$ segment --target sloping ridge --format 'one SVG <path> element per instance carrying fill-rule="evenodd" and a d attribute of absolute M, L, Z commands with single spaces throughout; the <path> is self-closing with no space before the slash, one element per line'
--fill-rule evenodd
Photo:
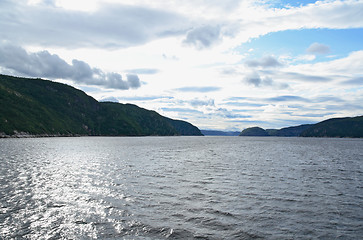
<path fill-rule="evenodd" d="M 269 136 L 269 135 L 267 131 L 259 127 L 249 127 L 251 128 L 244 129 L 240 134 L 240 136 Z"/>
<path fill-rule="evenodd" d="M 265 130 L 269 133 L 270 136 L 278 136 L 291 137 L 295 137 L 300 136 L 301 133 L 312 126 L 312 124 L 305 124 L 303 125 L 295 126 L 282 128 L 280 129 L 269 129 Z"/>
<path fill-rule="evenodd" d="M 307 137 L 342 137 L 359 138 L 363 138 L 363 116 L 356 116 L 358 117 L 335 118 L 329 119 L 318 123 L 313 125 L 309 128 L 302 132 L 300 136 Z"/>
<path fill-rule="evenodd" d="M 199 129 L 188 122 L 170 119 L 161 115 L 154 111 L 147 110 L 131 104 L 125 104 L 106 102 L 99 102 L 87 95 L 82 91 L 67 85 L 46 80 L 38 79 L 21 78 L 4 75 L 0 75 L 0 135 L 14 135 L 21 132 L 32 135 L 45 135 L 68 136 L 78 135 L 131 136 L 143 136 L 158 135 L 162 136 L 179 135 L 202 135 Z"/>
<path fill-rule="evenodd" d="M 278 129 L 269 129 L 265 130 L 258 127 L 254 127 L 245 129 L 241 132 L 240 136 L 272 136 L 295 137 L 337 137 L 344 138 L 342 137 L 355 138 L 363 138 L 363 116 L 358 116 L 356 117 L 334 118 L 330 119 L 314 124 L 306 124 L 297 126 L 289 127 Z"/>

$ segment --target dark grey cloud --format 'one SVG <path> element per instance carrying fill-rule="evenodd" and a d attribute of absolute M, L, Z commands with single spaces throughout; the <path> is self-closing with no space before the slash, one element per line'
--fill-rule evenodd
<path fill-rule="evenodd" d="M 330 102 L 339 103 L 343 103 L 346 102 L 342 99 L 338 97 L 332 96 L 320 96 L 312 98 L 307 98 L 299 96 L 293 95 L 284 95 L 282 96 L 278 96 L 270 98 L 265 98 L 264 101 L 269 102 L 293 102 L 312 103 L 323 103 Z M 300 109 L 301 109 L 304 107 L 300 105 L 295 106 Z M 320 109 L 316 109 L 314 110 L 318 110 Z"/>
<path fill-rule="evenodd" d="M 320 103 L 337 103 L 344 104 L 346 101 L 338 97 L 329 95 L 310 98 L 308 98 L 296 95 L 283 95 L 279 96 L 265 98 L 241 97 L 233 97 L 225 99 L 223 105 L 242 107 L 260 107 L 265 106 L 271 103 L 275 103 L 284 102 L 289 103 L 289 107 L 294 108 L 300 109 L 302 111 L 321 111 L 320 107 L 315 108 L 313 109 L 310 105 L 307 109 L 305 103 L 315 104 L 313 105 L 316 106 Z"/>
<path fill-rule="evenodd" d="M 292 80 L 296 80 L 310 82 L 326 82 L 331 81 L 331 79 L 330 77 L 326 77 L 313 75 L 299 73 L 293 72 L 287 72 L 285 73 L 281 73 L 280 75 L 284 77 Z"/>
<path fill-rule="evenodd" d="M 355 85 L 362 86 L 363 84 L 363 77 L 357 77 L 355 78 L 354 78 L 344 81 L 339 84 L 343 85 Z"/>
<path fill-rule="evenodd" d="M 160 72 L 158 69 L 150 68 L 140 68 L 136 69 L 132 69 L 126 70 L 124 71 L 130 73 L 135 74 L 144 74 L 149 75 L 156 74 Z"/>
<path fill-rule="evenodd" d="M 203 114 L 203 112 L 193 109 L 187 108 L 161 108 L 163 111 L 168 112 L 175 112 L 190 113 L 194 113 Z"/>
<path fill-rule="evenodd" d="M 100 100 L 98 101 L 103 102 L 114 102 L 119 103 L 119 100 L 115 97 L 110 96 L 112 97 L 107 97 L 103 98 Z"/>
<path fill-rule="evenodd" d="M 13 70 L 19 73 L 29 76 L 36 77 L 59 78 L 69 78 L 72 76 L 81 74 L 82 69 L 76 69 L 83 66 L 80 66 L 76 60 L 74 66 L 72 66 L 67 63 L 57 55 L 51 54 L 47 51 L 43 51 L 35 53 L 28 54 L 23 48 L 16 46 L 8 44 L 0 44 L 0 63 L 2 67 Z"/>
<path fill-rule="evenodd" d="M 176 35 L 184 35 L 189 27 L 189 20 L 173 12 L 143 7 L 118 4 L 104 3 L 98 10 L 93 12 L 71 11 L 48 4 L 28 5 L 26 0 L 11 1 L 3 0 L 0 3 L 0 39 L 11 41 L 19 45 L 29 44 L 31 45 L 54 46 L 59 46 L 68 48 L 87 47 L 116 48 L 133 46 L 143 44 L 154 39 Z"/>
<path fill-rule="evenodd" d="M 254 67 L 270 68 L 283 66 L 283 64 L 281 63 L 275 58 L 271 56 L 266 56 L 262 58 L 257 60 L 249 60 L 245 61 L 245 65 L 249 67 L 256 68 Z"/>
<path fill-rule="evenodd" d="M 260 86 L 262 82 L 262 81 L 261 77 L 257 74 L 251 74 L 247 75 L 244 79 L 245 82 L 249 84 L 254 85 L 256 87 Z"/>
<path fill-rule="evenodd" d="M 205 106 L 215 106 L 215 104 L 214 99 L 208 99 L 204 100 L 200 99 L 194 99 L 187 102 L 189 103 L 189 104 L 194 107 Z"/>
<path fill-rule="evenodd" d="M 325 106 L 325 108 L 330 110 L 331 111 L 341 112 L 342 111 L 356 111 L 361 113 L 363 112 L 362 99 L 358 99 L 360 100 L 353 102 L 349 102 L 341 104 L 330 104 Z"/>
<path fill-rule="evenodd" d="M 211 47 L 214 44 L 220 41 L 221 35 L 221 27 L 219 26 L 214 26 L 206 25 L 208 26 L 203 26 L 195 28 L 194 28 L 188 32 L 186 38 L 183 42 L 184 44 L 191 45 L 197 48 L 198 49 L 202 49 Z"/>
<path fill-rule="evenodd" d="M 280 119 L 277 121 L 275 123 L 277 127 L 276 128 L 286 127 L 302 125 L 303 124 L 314 124 L 318 122 L 318 121 L 311 120 L 307 119 L 299 119 L 289 118 L 287 119 Z"/>
<path fill-rule="evenodd" d="M 221 90 L 221 88 L 219 87 L 210 86 L 200 87 L 191 86 L 189 87 L 185 87 L 174 89 L 174 90 L 182 92 L 201 92 L 203 93 L 208 92 L 212 92 Z"/>
<path fill-rule="evenodd" d="M 68 63 L 55 54 L 51 54 L 47 51 L 42 51 L 33 53 L 29 53 L 23 48 L 9 44 L 0 44 L 0 66 L 6 69 L 9 69 L 19 74 L 31 77 L 54 78 L 68 79 L 77 83 L 81 83 L 100 86 L 107 88 L 126 90 L 132 88 L 139 88 L 141 85 L 140 80 L 136 74 L 127 74 L 126 79 L 124 81 L 119 73 L 109 72 L 104 72 L 99 69 L 90 67 L 86 62 L 73 59 L 72 64 L 68 64 Z"/>
<path fill-rule="evenodd" d="M 344 102 L 346 101 L 338 97 L 332 96 L 321 96 L 319 97 L 313 98 L 312 101 L 315 102 L 334 102 L 338 103 L 338 102 L 342 103 L 340 102 Z"/>
<path fill-rule="evenodd" d="M 282 119 L 271 121 L 266 121 L 252 120 L 247 119 L 243 120 L 244 119 L 238 120 L 230 120 L 229 122 L 237 123 L 241 123 L 248 124 L 252 126 L 257 126 L 261 127 L 265 129 L 279 129 L 283 127 L 298 126 L 298 125 L 307 124 L 313 124 L 318 122 L 318 121 L 294 119 L 290 117 L 291 118 L 286 119 Z"/>
<path fill-rule="evenodd" d="M 322 118 L 322 117 L 329 118 L 326 116 L 329 116 L 335 114 L 335 112 L 328 112 L 326 113 L 311 113 L 299 114 L 293 113 L 289 114 L 292 116 L 305 117 L 315 117 Z"/>
<path fill-rule="evenodd" d="M 135 88 L 133 89 L 141 87 L 141 85 L 140 80 L 138 76 L 134 74 L 127 74 L 127 81 L 129 85 L 130 88 Z"/>
<path fill-rule="evenodd" d="M 330 47 L 326 45 L 319 43 L 316 42 L 312 44 L 307 48 L 306 52 L 307 51 L 308 53 L 315 54 L 326 54 L 330 52 Z"/>
<path fill-rule="evenodd" d="M 238 119 L 245 118 L 243 119 L 252 118 L 252 116 L 246 114 L 246 111 L 242 110 L 230 110 L 223 108 L 216 108 L 213 100 L 212 105 L 207 103 L 211 108 L 209 108 L 210 113 L 206 113 L 202 111 L 191 108 L 170 107 L 168 107 L 162 108 L 163 111 L 168 112 L 175 112 L 183 114 L 190 114 L 196 116 L 194 117 L 203 118 L 207 118 L 212 119 L 216 117 L 217 116 L 227 119 Z"/>
<path fill-rule="evenodd" d="M 239 74 L 237 70 L 234 68 L 223 68 L 225 69 L 221 69 L 220 72 L 222 75 L 235 75 Z"/>
<path fill-rule="evenodd" d="M 268 105 L 266 104 L 259 103 L 247 102 L 242 102 L 232 101 L 228 101 L 230 102 L 225 102 L 224 105 L 232 106 L 243 107 L 260 107 Z"/>
<path fill-rule="evenodd" d="M 174 55 L 170 55 L 170 56 L 164 53 L 163 55 L 162 53 L 162 57 L 166 60 L 178 61 L 180 59 L 178 57 Z"/>
<path fill-rule="evenodd" d="M 286 83 L 277 83 L 267 76 L 261 77 L 257 71 L 256 71 L 246 75 L 243 79 L 244 82 L 250 85 L 252 85 L 256 87 L 263 87 L 267 86 L 274 87 L 280 89 L 284 89 L 289 87 L 290 86 Z"/>
<path fill-rule="evenodd" d="M 241 1 L 239 0 L 222 0 L 224 1 L 218 0 L 192 0 L 194 1 L 189 1 L 190 2 L 203 9 L 205 8 L 208 10 L 215 9 L 219 11 L 223 10 L 226 14 L 227 14 L 236 9 L 241 3 Z M 180 2 L 186 2 L 188 3 L 188 1 L 182 1 Z"/>
<path fill-rule="evenodd" d="M 287 95 L 283 96 L 279 96 L 271 98 L 267 98 L 266 100 L 270 102 L 280 102 L 293 101 L 306 102 L 310 102 L 310 100 L 299 96 Z"/>
<path fill-rule="evenodd" d="M 168 96 L 137 96 L 135 97 L 123 97 L 122 100 L 133 101 L 147 101 L 166 99 L 174 99 L 174 97 Z"/>
<path fill-rule="evenodd" d="M 245 100 L 250 99 L 247 97 L 230 97 L 224 100 L 228 101 L 232 101 Z"/>
<path fill-rule="evenodd" d="M 249 119 L 244 120 L 240 120 L 232 119 L 234 120 L 229 120 L 226 122 L 240 123 L 253 124 L 258 125 L 262 127 L 265 125 L 269 125 L 272 123 L 267 121 L 253 120 L 247 120 Z"/>
<path fill-rule="evenodd" d="M 241 114 L 240 111 L 226 110 L 228 109 L 222 108 L 218 108 L 214 114 L 212 115 L 218 115 L 224 118 L 231 119 L 238 119 L 242 118 L 247 119 L 245 118 L 250 118 L 253 116 L 249 115 Z"/>
<path fill-rule="evenodd" d="M 283 95 L 279 96 L 265 98 L 241 97 L 234 97 L 228 98 L 223 101 L 227 101 L 223 105 L 246 107 L 261 107 L 271 103 L 286 102 L 291 103 L 296 102 L 293 104 L 289 104 L 289 107 L 301 109 L 303 111 L 318 111 L 322 109 L 320 107 L 312 109 L 311 106 L 308 108 L 304 108 L 306 107 L 305 103 L 311 103 L 317 106 L 316 104 L 323 103 L 333 102 L 334 103 L 345 103 L 345 100 L 335 96 L 328 95 L 309 98 L 304 97 L 296 95 Z"/>

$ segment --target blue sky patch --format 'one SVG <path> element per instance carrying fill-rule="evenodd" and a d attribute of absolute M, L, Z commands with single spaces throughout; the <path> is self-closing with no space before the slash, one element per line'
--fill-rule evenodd
<path fill-rule="evenodd" d="M 361 50 L 362 46 L 363 32 L 363 28 L 357 29 L 313 29 L 291 30 L 270 33 L 260 37 L 251 39 L 250 41 L 241 45 L 238 49 L 241 53 L 246 53 L 251 49 L 253 54 L 253 58 L 255 58 L 272 55 L 277 57 L 283 55 L 287 55 L 295 57 L 307 54 L 313 54 L 306 51 L 313 43 L 317 43 L 328 46 L 330 51 L 325 54 L 316 54 L 316 59 L 312 62 L 328 61 L 339 58 L 346 57 L 351 52 Z"/>

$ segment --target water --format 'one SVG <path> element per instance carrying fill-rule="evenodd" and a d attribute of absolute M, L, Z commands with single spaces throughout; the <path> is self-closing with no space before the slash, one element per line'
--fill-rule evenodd
<path fill-rule="evenodd" d="M 137 138 L 97 137 L 73 138 L 0 139 L 0 239 L 360 239 L 363 235 L 363 139 L 271 138 L 235 137 L 147 137 Z"/>

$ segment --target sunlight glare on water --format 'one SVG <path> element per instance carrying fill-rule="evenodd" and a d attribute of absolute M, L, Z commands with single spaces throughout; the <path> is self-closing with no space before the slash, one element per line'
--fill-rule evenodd
<path fill-rule="evenodd" d="M 362 183 L 363 139 L 265 138 L 237 137 L 81 137 L 72 138 L 0 139 L 0 238 L 7 239 L 21 238 L 38 239 L 60 238 L 75 239 L 255 239 L 357 239 L 363 235 L 363 188 Z"/>

